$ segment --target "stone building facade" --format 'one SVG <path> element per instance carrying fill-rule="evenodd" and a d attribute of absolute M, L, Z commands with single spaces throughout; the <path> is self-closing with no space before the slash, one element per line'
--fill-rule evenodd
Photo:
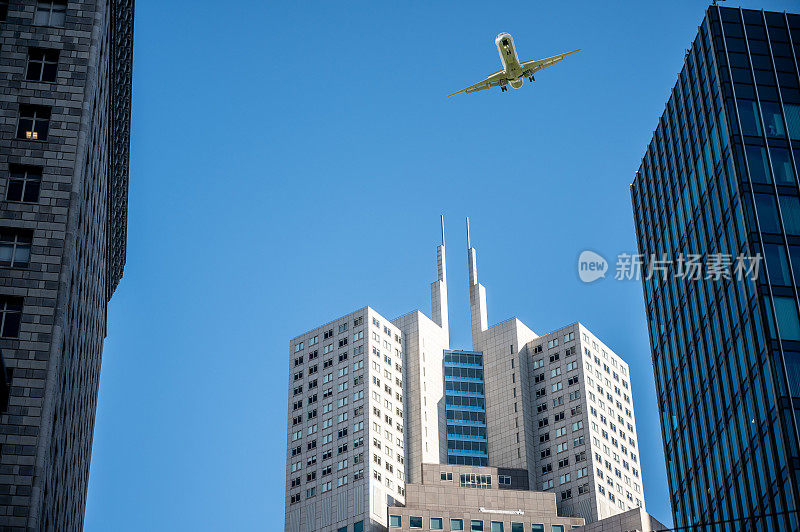
<path fill-rule="evenodd" d="M 125 264 L 133 24 L 133 0 L 0 0 L 0 345 L 7 393 L 0 419 L 0 528 L 7 530 L 81 530 L 83 523 L 103 341 L 105 336 L 107 304 L 121 278 Z"/>
<path fill-rule="evenodd" d="M 584 519 L 558 516 L 555 494 L 528 490 L 528 474 L 525 470 L 472 466 L 437 464 L 422 464 L 421 482 L 407 485 L 406 506 L 388 508 L 389 531 L 433 530 L 494 531 L 528 532 L 532 530 L 563 532 L 584 525 Z"/>
<path fill-rule="evenodd" d="M 668 530 L 665 526 L 641 508 L 634 508 L 587 524 L 583 518 L 564 516 L 558 510 L 555 493 L 528 490 L 528 471 L 520 469 L 438 464 L 422 464 L 419 482 L 406 484 L 406 505 L 388 507 L 388 532 L 420 531 L 523 532 L 653 532 Z"/>

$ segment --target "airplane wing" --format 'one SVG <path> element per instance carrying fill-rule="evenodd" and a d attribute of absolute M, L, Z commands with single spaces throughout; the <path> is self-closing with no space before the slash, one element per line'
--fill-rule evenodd
<path fill-rule="evenodd" d="M 487 89 L 493 87 L 504 85 L 507 83 L 504 70 L 500 70 L 490 75 L 484 80 L 447 96 L 448 97 L 462 93 L 469 93 Z"/>
<path fill-rule="evenodd" d="M 526 61 L 521 65 L 524 71 L 524 76 L 529 76 L 538 71 L 548 67 L 560 61 L 567 56 L 580 51 L 580 49 L 539 60 Z"/>

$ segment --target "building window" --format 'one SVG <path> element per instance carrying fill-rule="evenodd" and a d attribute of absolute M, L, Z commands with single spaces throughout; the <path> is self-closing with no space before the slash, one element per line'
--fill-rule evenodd
<path fill-rule="evenodd" d="M 506 485 L 510 486 L 511 484 L 511 476 L 505 475 L 499 475 L 498 479 L 498 483 L 501 485 Z"/>
<path fill-rule="evenodd" d="M 460 476 L 460 486 L 463 487 L 485 489 L 491 489 L 491 475 L 462 474 Z"/>
<path fill-rule="evenodd" d="M 464 530 L 463 527 L 463 520 L 461 519 L 457 519 L 451 518 L 450 521 L 450 530 L 455 531 L 460 531 Z"/>
<path fill-rule="evenodd" d="M 53 26 L 60 27 L 64 26 L 66 11 L 66 1 L 62 0 L 38 0 L 33 24 L 43 26 Z"/>
<path fill-rule="evenodd" d="M 8 8 L 8 0 L 0 0 L 0 22 L 5 21 L 7 16 Z"/>
<path fill-rule="evenodd" d="M 511 525 L 511 532 L 524 532 L 524 523 L 512 522 Z"/>
<path fill-rule="evenodd" d="M 544 532 L 544 524 L 532 524 L 531 532 Z"/>
<path fill-rule="evenodd" d="M 19 335 L 23 299 L 19 297 L 7 296 L 0 296 L 0 337 L 9 338 L 17 338 Z"/>
<path fill-rule="evenodd" d="M 17 137 L 21 139 L 34 140 L 46 140 L 48 135 L 49 124 L 51 113 L 50 107 L 24 104 L 20 106 L 20 112 L 18 124 Z"/>
<path fill-rule="evenodd" d="M 473 532 L 483 532 L 484 528 L 484 524 L 483 521 L 479 520 L 471 520 L 471 529 L 469 529 Z"/>
<path fill-rule="evenodd" d="M 402 527 L 402 516 L 398 515 L 390 515 L 389 518 L 389 527 L 395 528 L 399 528 Z"/>
<path fill-rule="evenodd" d="M 443 519 L 438 517 L 431 517 L 430 520 L 430 529 L 433 530 L 443 530 Z"/>
<path fill-rule="evenodd" d="M 56 82 L 58 64 L 59 52 L 52 49 L 30 48 L 28 55 L 28 61 L 26 75 L 26 80 L 31 81 L 52 82 Z"/>
<path fill-rule="evenodd" d="M 554 525 L 556 524 L 552 525 L 552 532 L 564 532 L 564 526 L 562 525 Z"/>
<path fill-rule="evenodd" d="M 504 532 L 503 522 L 493 521 L 491 523 L 491 532 Z"/>
<path fill-rule="evenodd" d="M 30 256 L 32 237 L 32 232 L 28 230 L 2 228 L 0 231 L 0 266 L 7 266 L 20 268 L 24 268 L 28 267 Z"/>
<path fill-rule="evenodd" d="M 423 518 L 420 516 L 410 516 L 409 519 L 409 528 L 414 529 L 420 529 L 422 528 Z"/>
<path fill-rule="evenodd" d="M 781 195 L 779 199 L 782 216 L 786 233 L 796 235 L 800 234 L 800 199 L 796 196 L 787 196 Z"/>
<path fill-rule="evenodd" d="M 353 532 L 363 532 L 364 530 L 364 524 L 363 520 L 355 523 L 354 524 L 353 528 Z"/>
<path fill-rule="evenodd" d="M 794 298 L 790 297 L 774 297 L 774 302 L 778 328 L 777 335 L 772 331 L 772 336 L 787 340 L 800 341 L 800 324 Z M 766 305 L 770 305 L 767 299 Z"/>

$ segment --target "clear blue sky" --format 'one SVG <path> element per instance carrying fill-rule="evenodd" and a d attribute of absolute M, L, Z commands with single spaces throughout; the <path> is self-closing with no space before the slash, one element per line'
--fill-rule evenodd
<path fill-rule="evenodd" d="M 607 279 L 588 286 L 578 280 L 575 263 L 580 250 L 590 248 L 607 256 L 636 251 L 628 188 L 707 5 L 701 1 L 641 2 L 368 2 L 140 1 L 136 5 L 133 115 L 127 264 L 123 280 L 110 303 L 86 513 L 86 530 L 279 530 L 283 523 L 288 340 L 295 335 L 367 304 L 391 318 L 419 307 L 429 313 L 429 283 L 434 280 L 439 213 L 446 214 L 453 347 L 470 348 L 464 217 L 470 215 L 481 280 L 487 287 L 490 324 L 516 315 L 539 334 L 580 320 L 631 364 L 647 509 L 666 524 L 671 522 L 641 284 Z M 511 32 L 523 61 L 579 48 L 583 51 L 539 74 L 533 86 L 502 94 L 497 89 L 445 99 L 445 95 L 478 81 L 501 66 L 493 40 L 500 31 Z M 797 11 L 797 3 L 786 1 L 742 2 L 744 7 Z"/>

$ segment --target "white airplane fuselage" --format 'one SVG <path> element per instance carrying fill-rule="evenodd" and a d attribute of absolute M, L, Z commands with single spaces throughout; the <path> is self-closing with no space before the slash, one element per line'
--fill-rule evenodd
<path fill-rule="evenodd" d="M 511 81 L 509 83 L 513 88 L 518 89 L 522 87 L 523 83 L 523 71 L 517 55 L 517 53 L 512 36 L 507 33 L 501 33 L 496 38 L 495 42 L 500 56 L 503 69 Z"/>

